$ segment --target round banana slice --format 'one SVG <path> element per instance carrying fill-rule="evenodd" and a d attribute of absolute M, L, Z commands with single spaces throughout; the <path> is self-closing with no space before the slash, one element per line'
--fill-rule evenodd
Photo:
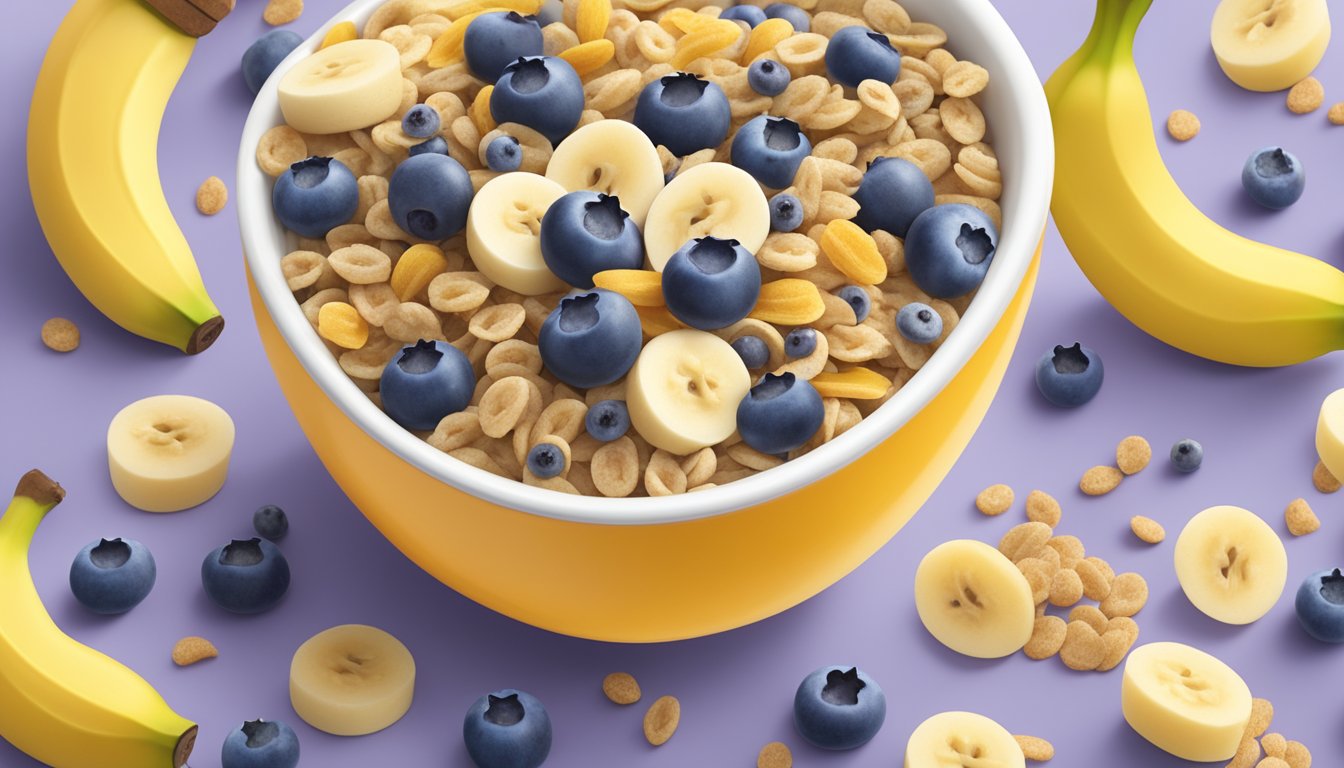
<path fill-rule="evenodd" d="M 234 422 L 223 409 L 209 401 L 191 396 L 166 395 L 142 399 L 123 408 L 111 421 L 106 435 L 110 476 L 115 490 L 131 506 L 149 512 L 174 512 L 199 505 L 215 495 L 225 482 L 235 436 Z"/>
<path fill-rule="evenodd" d="M 1214 12 L 1211 28 L 1211 41 L 1216 58 L 1226 75 L 1241 87 L 1255 91 L 1275 91 L 1288 88 L 1310 74 L 1322 60 L 1332 34 L 1326 0 L 1222 0 Z"/>
<path fill-rule="evenodd" d="M 331 134 L 361 129 L 383 122 L 398 111 L 403 93 L 399 51 L 390 43 L 377 39 L 360 39 L 323 49 L 299 61 L 283 75 L 278 85 L 279 105 L 287 123 L 300 133 Z"/>
<path fill-rule="evenodd" d="M 627 404 L 633 427 L 652 445 L 678 455 L 684 455 L 727 439 L 735 431 L 738 405 L 751 387 L 750 376 L 741 358 L 729 344 L 712 333 L 684 328 L 662 334 L 648 341 L 628 375 L 626 389 Z"/>
<path fill-rule="evenodd" d="M 1235 755 L 1251 715 L 1252 699 L 1250 690 L 1237 673 L 1220 660 L 1202 651 L 1180 643 L 1156 642 L 1133 649 L 1125 664 L 1122 687 L 1122 711 L 1127 722 L 1137 733 L 1162 750 L 1186 760 L 1201 762 L 1228 761 Z"/>
<path fill-rule="evenodd" d="M 1208 616 L 1224 623 L 1239 625 L 1254 622 L 1266 614 L 1278 600 L 1284 590 L 1287 578 L 1287 555 L 1281 539 L 1269 525 L 1250 511 L 1234 506 L 1215 506 L 1200 512 L 1187 523 L 1177 540 L 1174 550 L 1175 569 L 1180 586 L 1192 604 Z"/>
<path fill-rule="evenodd" d="M 290 673 L 290 696 L 294 711 L 309 725 L 323 732 L 343 736 L 367 735 L 386 728 L 399 720 L 410 708 L 413 697 L 416 671 L 414 659 L 404 644 L 383 630 L 365 625 L 342 625 L 325 630 L 303 643 L 293 657 Z"/>
<path fill-rule="evenodd" d="M 650 206 L 664 187 L 662 165 L 656 148 L 643 132 L 629 121 L 606 119 L 588 124 L 573 132 L 556 147 L 546 169 L 546 177 L 560 184 L 568 192 L 589 190 L 617 197 L 621 207 L 639 227 L 643 229 Z"/>
<path fill-rule="evenodd" d="M 566 284 L 551 272 L 542 258 L 539 235 L 541 219 L 550 205 L 567 192 L 557 183 L 541 175 L 524 172 L 510 172 L 496 177 L 482 186 L 473 199 L 468 212 L 466 234 L 468 251 L 477 269 L 498 285 L 523 295 L 536 295 L 566 289 Z"/>
<path fill-rule="evenodd" d="M 726 163 L 710 162 L 690 168 L 667 184 L 654 200 L 643 229 L 647 255 L 654 269 L 660 272 L 673 254 L 690 240 L 710 235 L 723 239 L 733 238 L 754 255 L 769 233 L 770 221 L 768 202 L 758 183 L 747 172 Z"/>
<path fill-rule="evenodd" d="M 1335 478 L 1344 477 L 1344 389 L 1339 389 L 1327 396 L 1322 403 L 1319 415 L 1315 439 L 1317 451 L 1321 461 Z"/>
<path fill-rule="evenodd" d="M 982 766 L 986 768 L 1025 768 L 1025 757 L 1015 738 L 997 722 L 985 716 L 969 712 L 953 711 L 933 715 L 920 724 L 911 735 L 907 745 L 904 768 L 949 768 L 953 766 Z"/>
<path fill-rule="evenodd" d="M 935 547 L 920 561 L 915 578 L 915 594 L 917 611 L 925 627 L 940 643 L 961 654 L 979 658 L 998 658 L 1010 655 L 1024 647 L 1032 633 L 1035 617 L 1035 606 L 1030 585 L 1016 565 L 994 547 L 976 540 L 953 540 Z"/>

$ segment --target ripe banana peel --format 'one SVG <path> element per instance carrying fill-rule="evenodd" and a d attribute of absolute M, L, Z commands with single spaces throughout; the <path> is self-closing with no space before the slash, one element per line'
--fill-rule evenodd
<path fill-rule="evenodd" d="M 149 683 L 119 662 L 65 635 L 50 618 L 37 593 L 28 566 L 28 548 L 41 520 L 65 497 L 62 488 L 39 470 L 25 473 L 0 521 L 0 736 L 31 757 L 55 768 L 182 768 L 192 750 L 198 727 L 175 713 Z"/>
<path fill-rule="evenodd" d="M 1166 169 L 1159 152 L 1146 95 L 1133 58 L 1134 36 L 1153 0 L 1098 0 L 1095 22 L 1083 46 L 1054 73 L 1045 86 L 1054 124 L 1057 159 L 1052 214 L 1067 246 L 1090 281 L 1115 308 L 1145 332 L 1173 346 L 1204 358 L 1237 365 L 1263 367 L 1296 364 L 1344 347 L 1344 272 L 1315 258 L 1244 238 L 1219 226 L 1190 202 Z"/>
<path fill-rule="evenodd" d="M 36 84 L 29 117 L 27 156 L 30 188 L 36 212 L 52 250 L 77 287 L 105 315 L 131 332 L 195 355 L 212 344 L 223 328 L 223 319 L 207 293 L 188 244 L 173 217 L 162 190 L 157 165 L 157 142 L 164 109 L 198 39 L 183 29 L 204 35 L 216 20 L 186 0 L 138 0 L 77 0 L 50 44 Z M 203 6 L 227 13 L 232 0 L 195 0 Z"/>

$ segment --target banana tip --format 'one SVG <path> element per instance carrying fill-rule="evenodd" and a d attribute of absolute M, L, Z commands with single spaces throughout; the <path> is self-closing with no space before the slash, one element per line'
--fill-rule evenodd
<path fill-rule="evenodd" d="M 174 751 L 173 760 L 173 768 L 183 768 L 185 765 L 194 747 L 198 731 L 198 726 L 192 725 L 179 739 Z"/>
<path fill-rule="evenodd" d="M 216 316 L 207 320 L 197 327 L 188 342 L 184 352 L 189 355 L 195 355 L 207 349 L 218 339 L 224 328 L 225 322 L 222 316 Z"/>
<path fill-rule="evenodd" d="M 65 490 L 57 483 L 40 470 L 34 469 L 23 475 L 16 488 L 14 496 L 28 498 L 42 505 L 54 505 L 62 501 L 65 496 Z"/>

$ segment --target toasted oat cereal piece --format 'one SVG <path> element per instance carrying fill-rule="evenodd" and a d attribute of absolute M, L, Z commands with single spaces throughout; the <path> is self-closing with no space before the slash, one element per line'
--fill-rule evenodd
<path fill-rule="evenodd" d="M 291 166 L 308 156 L 308 148 L 304 137 L 292 127 L 283 124 L 274 127 L 265 132 L 258 143 L 256 154 L 258 165 L 266 174 L 273 177 L 278 176 Z"/>
<path fill-rule="evenodd" d="M 1042 660 L 1053 656 L 1058 653 L 1065 640 L 1067 632 L 1067 626 L 1065 620 L 1051 614 L 1036 617 L 1031 637 L 1024 648 L 1025 654 L 1030 658 L 1036 660 Z"/>
<path fill-rule="evenodd" d="M 1095 606 L 1083 604 L 1074 607 L 1070 610 L 1067 620 L 1071 622 L 1076 621 L 1082 621 L 1088 624 L 1099 634 L 1103 634 L 1109 630 L 1110 620 Z"/>
<path fill-rule="evenodd" d="M 1116 447 L 1117 466 L 1124 475 L 1134 475 L 1141 471 L 1148 466 L 1152 456 L 1152 450 L 1148 441 L 1141 436 L 1132 435 L 1123 439 Z"/>
<path fill-rule="evenodd" d="M 1258 763 L 1256 768 L 1291 768 L 1287 762 L 1281 758 L 1271 756 L 1265 758 Z"/>
<path fill-rule="evenodd" d="M 1045 560 L 1038 558 L 1025 558 L 1017 563 L 1018 568 L 1026 578 L 1031 589 L 1034 603 L 1040 604 L 1046 601 L 1050 594 L 1053 579 L 1058 570 L 1054 568 Z"/>
<path fill-rule="evenodd" d="M 1288 764 L 1290 768 L 1310 768 L 1312 761 L 1312 757 L 1308 748 L 1301 742 L 1290 739 L 1287 743 L 1283 760 Z"/>
<path fill-rule="evenodd" d="M 1344 125 L 1344 102 L 1332 105 L 1327 114 L 1328 120 L 1335 125 Z"/>
<path fill-rule="evenodd" d="M 607 675 L 602 682 L 603 693 L 614 703 L 622 705 L 629 705 L 638 702 L 642 696 L 641 689 L 636 679 L 628 673 L 622 672 L 615 672 Z"/>
<path fill-rule="evenodd" d="M 1314 111 L 1322 106 L 1325 95 L 1323 86 L 1315 77 L 1309 76 L 1293 86 L 1288 93 L 1286 102 L 1289 110 L 1296 114 L 1306 114 Z"/>
<path fill-rule="evenodd" d="M 996 516 L 1002 514 L 1010 509 L 1014 500 L 1014 492 L 1010 486 L 1003 484 L 994 484 L 981 491 L 976 497 L 975 504 L 978 510 L 986 516 Z"/>
<path fill-rule="evenodd" d="M 1162 525 L 1156 521 L 1145 516 L 1134 516 L 1131 520 L 1131 531 L 1142 541 L 1149 544 L 1156 544 L 1161 542 L 1165 539 L 1166 533 Z"/>
<path fill-rule="evenodd" d="M 957 61 L 946 68 L 943 72 L 943 87 L 945 92 L 949 97 L 958 98 L 969 98 L 981 92 L 989 85 L 989 73 L 985 68 L 968 61 Z"/>
<path fill-rule="evenodd" d="M 1047 547 L 1056 551 L 1059 555 L 1061 568 L 1073 568 L 1076 564 L 1084 559 L 1085 553 L 1084 545 L 1078 537 L 1070 535 L 1052 537 L 1046 543 Z"/>
<path fill-rule="evenodd" d="M 1329 494 L 1337 492 L 1341 487 L 1340 481 L 1336 479 L 1326 466 L 1319 459 L 1312 472 L 1312 481 L 1314 486 L 1319 492 Z"/>
<path fill-rule="evenodd" d="M 213 215 L 218 213 L 226 206 L 228 198 L 228 191 L 223 181 L 218 176 L 210 176 L 201 184 L 196 193 L 195 201 L 198 211 L 205 215 Z"/>
<path fill-rule="evenodd" d="M 1289 503 L 1285 511 L 1285 522 L 1290 533 L 1294 536 L 1303 536 L 1319 530 L 1321 522 L 1304 498 L 1298 498 Z"/>
<path fill-rule="evenodd" d="M 1086 471 L 1081 478 L 1079 488 L 1085 494 L 1091 496 L 1098 496 L 1106 494 L 1116 489 L 1123 479 L 1124 475 L 1118 468 L 1107 466 L 1094 466 Z"/>
<path fill-rule="evenodd" d="M 189 666 L 205 660 L 218 657 L 218 650 L 209 640 L 198 636 L 188 636 L 177 641 L 172 650 L 172 660 L 179 667 Z"/>
<path fill-rule="evenodd" d="M 1183 109 L 1177 109 L 1170 114 L 1167 121 L 1167 129 L 1172 138 L 1181 142 L 1185 142 L 1194 138 L 1200 132 L 1201 126 L 1199 118 L 1191 112 Z"/>
<path fill-rule="evenodd" d="M 1105 659 L 1105 648 L 1102 638 L 1090 625 L 1083 621 L 1074 621 L 1067 624 L 1065 638 L 1059 652 L 1060 658 L 1068 668 L 1078 671 L 1092 671 Z"/>
<path fill-rule="evenodd" d="M 767 744 L 760 750 L 757 760 L 757 768 L 792 768 L 793 762 L 792 754 L 788 746 L 781 742 L 776 741 Z"/>
<path fill-rule="evenodd" d="M 1048 741 L 1042 738 L 1028 735 L 1013 735 L 1022 751 L 1024 756 L 1028 761 L 1043 762 L 1051 760 L 1054 756 L 1055 752 L 1054 746 Z"/>
<path fill-rule="evenodd" d="M 1246 735 L 1253 738 L 1259 738 L 1267 732 L 1273 720 L 1274 710 L 1272 703 L 1268 700 L 1263 698 L 1254 698 L 1252 702 L 1251 716 L 1246 729 Z"/>
<path fill-rule="evenodd" d="M 1262 754 L 1259 742 L 1254 738 L 1248 735 L 1244 735 L 1232 760 L 1224 768 L 1254 768 L 1261 758 Z"/>
<path fill-rule="evenodd" d="M 73 322 L 65 318 L 53 317 L 44 322 L 40 331 L 41 340 L 44 345 L 55 351 L 65 353 L 77 349 L 80 343 L 80 332 L 78 326 Z"/>
<path fill-rule="evenodd" d="M 1083 596 L 1084 588 L 1078 573 L 1072 569 L 1060 569 L 1054 576 L 1051 583 L 1049 599 L 1051 604 L 1060 607 L 1067 607 L 1075 605 Z"/>
<path fill-rule="evenodd" d="M 263 18 L 265 22 L 273 26 L 287 24 L 298 19 L 302 13 L 304 6 L 303 0 L 269 0 L 268 4 L 263 13 Z"/>
<path fill-rule="evenodd" d="M 1146 603 L 1149 595 L 1149 589 L 1146 581 L 1139 573 L 1127 572 L 1117 576 L 1112 584 L 1111 592 L 1100 604 L 1100 610 L 1109 617 L 1131 617 L 1140 612 Z"/>
<path fill-rule="evenodd" d="M 646 713 L 643 722 L 643 729 L 645 737 L 652 746 L 660 746 L 668 741 L 674 734 L 679 724 L 680 716 L 680 703 L 676 697 L 668 695 L 657 699 Z"/>
<path fill-rule="evenodd" d="M 640 478 L 639 456 L 637 448 L 631 437 L 627 435 L 615 441 L 605 444 L 594 453 L 591 463 L 592 480 L 596 488 L 603 496 L 620 498 L 629 496 L 637 488 Z"/>
<path fill-rule="evenodd" d="M 1048 494 L 1039 490 L 1034 490 L 1029 493 L 1026 502 L 1026 514 L 1029 521 L 1041 522 L 1053 528 L 1059 525 L 1062 511 L 1058 501 Z"/>
<path fill-rule="evenodd" d="M 1116 575 L 1115 572 L 1108 562 L 1101 558 L 1093 556 L 1084 558 L 1094 566 L 1103 574 L 1107 581 L 1113 581 Z"/>
<path fill-rule="evenodd" d="M 998 545 L 998 549 L 1013 562 L 1017 562 L 1023 559 L 1035 556 L 1050 540 L 1051 528 L 1043 523 L 1029 522 L 1015 526 L 1005 533 Z"/>
<path fill-rule="evenodd" d="M 1137 623 L 1126 617 L 1119 617 L 1111 620 L 1112 625 L 1121 621 L 1129 623 L 1121 626 L 1113 626 L 1102 634 L 1104 653 L 1103 659 L 1097 667 L 1097 671 L 1105 672 L 1113 669 L 1121 663 L 1137 640 L 1139 632 Z"/>
<path fill-rule="evenodd" d="M 1276 732 L 1265 734 L 1261 739 L 1261 746 L 1267 756 L 1281 759 L 1286 753 L 1287 740 L 1282 734 Z"/>
<path fill-rule="evenodd" d="M 1083 595 L 1090 600 L 1100 601 L 1105 599 L 1109 595 L 1112 585 L 1112 580 L 1105 575 L 1093 564 L 1084 559 L 1074 564 L 1073 571 L 1078 574 L 1080 580 L 1083 585 Z"/>

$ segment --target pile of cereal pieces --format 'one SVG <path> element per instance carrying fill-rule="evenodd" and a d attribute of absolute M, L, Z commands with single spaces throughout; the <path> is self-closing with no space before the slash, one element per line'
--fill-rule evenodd
<path fill-rule="evenodd" d="M 687 7 L 685 3 L 566 0 L 561 8 L 542 8 L 542 0 L 468 3 L 410 17 L 415 4 L 393 0 L 375 11 L 357 39 L 335 34 L 278 80 L 284 123 L 264 134 L 256 154 L 262 170 L 275 177 L 274 210 L 297 247 L 282 259 L 283 274 L 308 319 L 352 381 L 394 420 L 449 455 L 495 474 L 563 492 L 615 497 L 674 494 L 709 488 L 778 466 L 844 433 L 892 397 L 938 350 L 974 296 L 997 249 L 1002 180 L 977 97 L 989 84 L 987 71 L 948 52 L 943 29 L 915 21 L 893 0 L 821 0 L 809 11 L 787 4 Z"/>

